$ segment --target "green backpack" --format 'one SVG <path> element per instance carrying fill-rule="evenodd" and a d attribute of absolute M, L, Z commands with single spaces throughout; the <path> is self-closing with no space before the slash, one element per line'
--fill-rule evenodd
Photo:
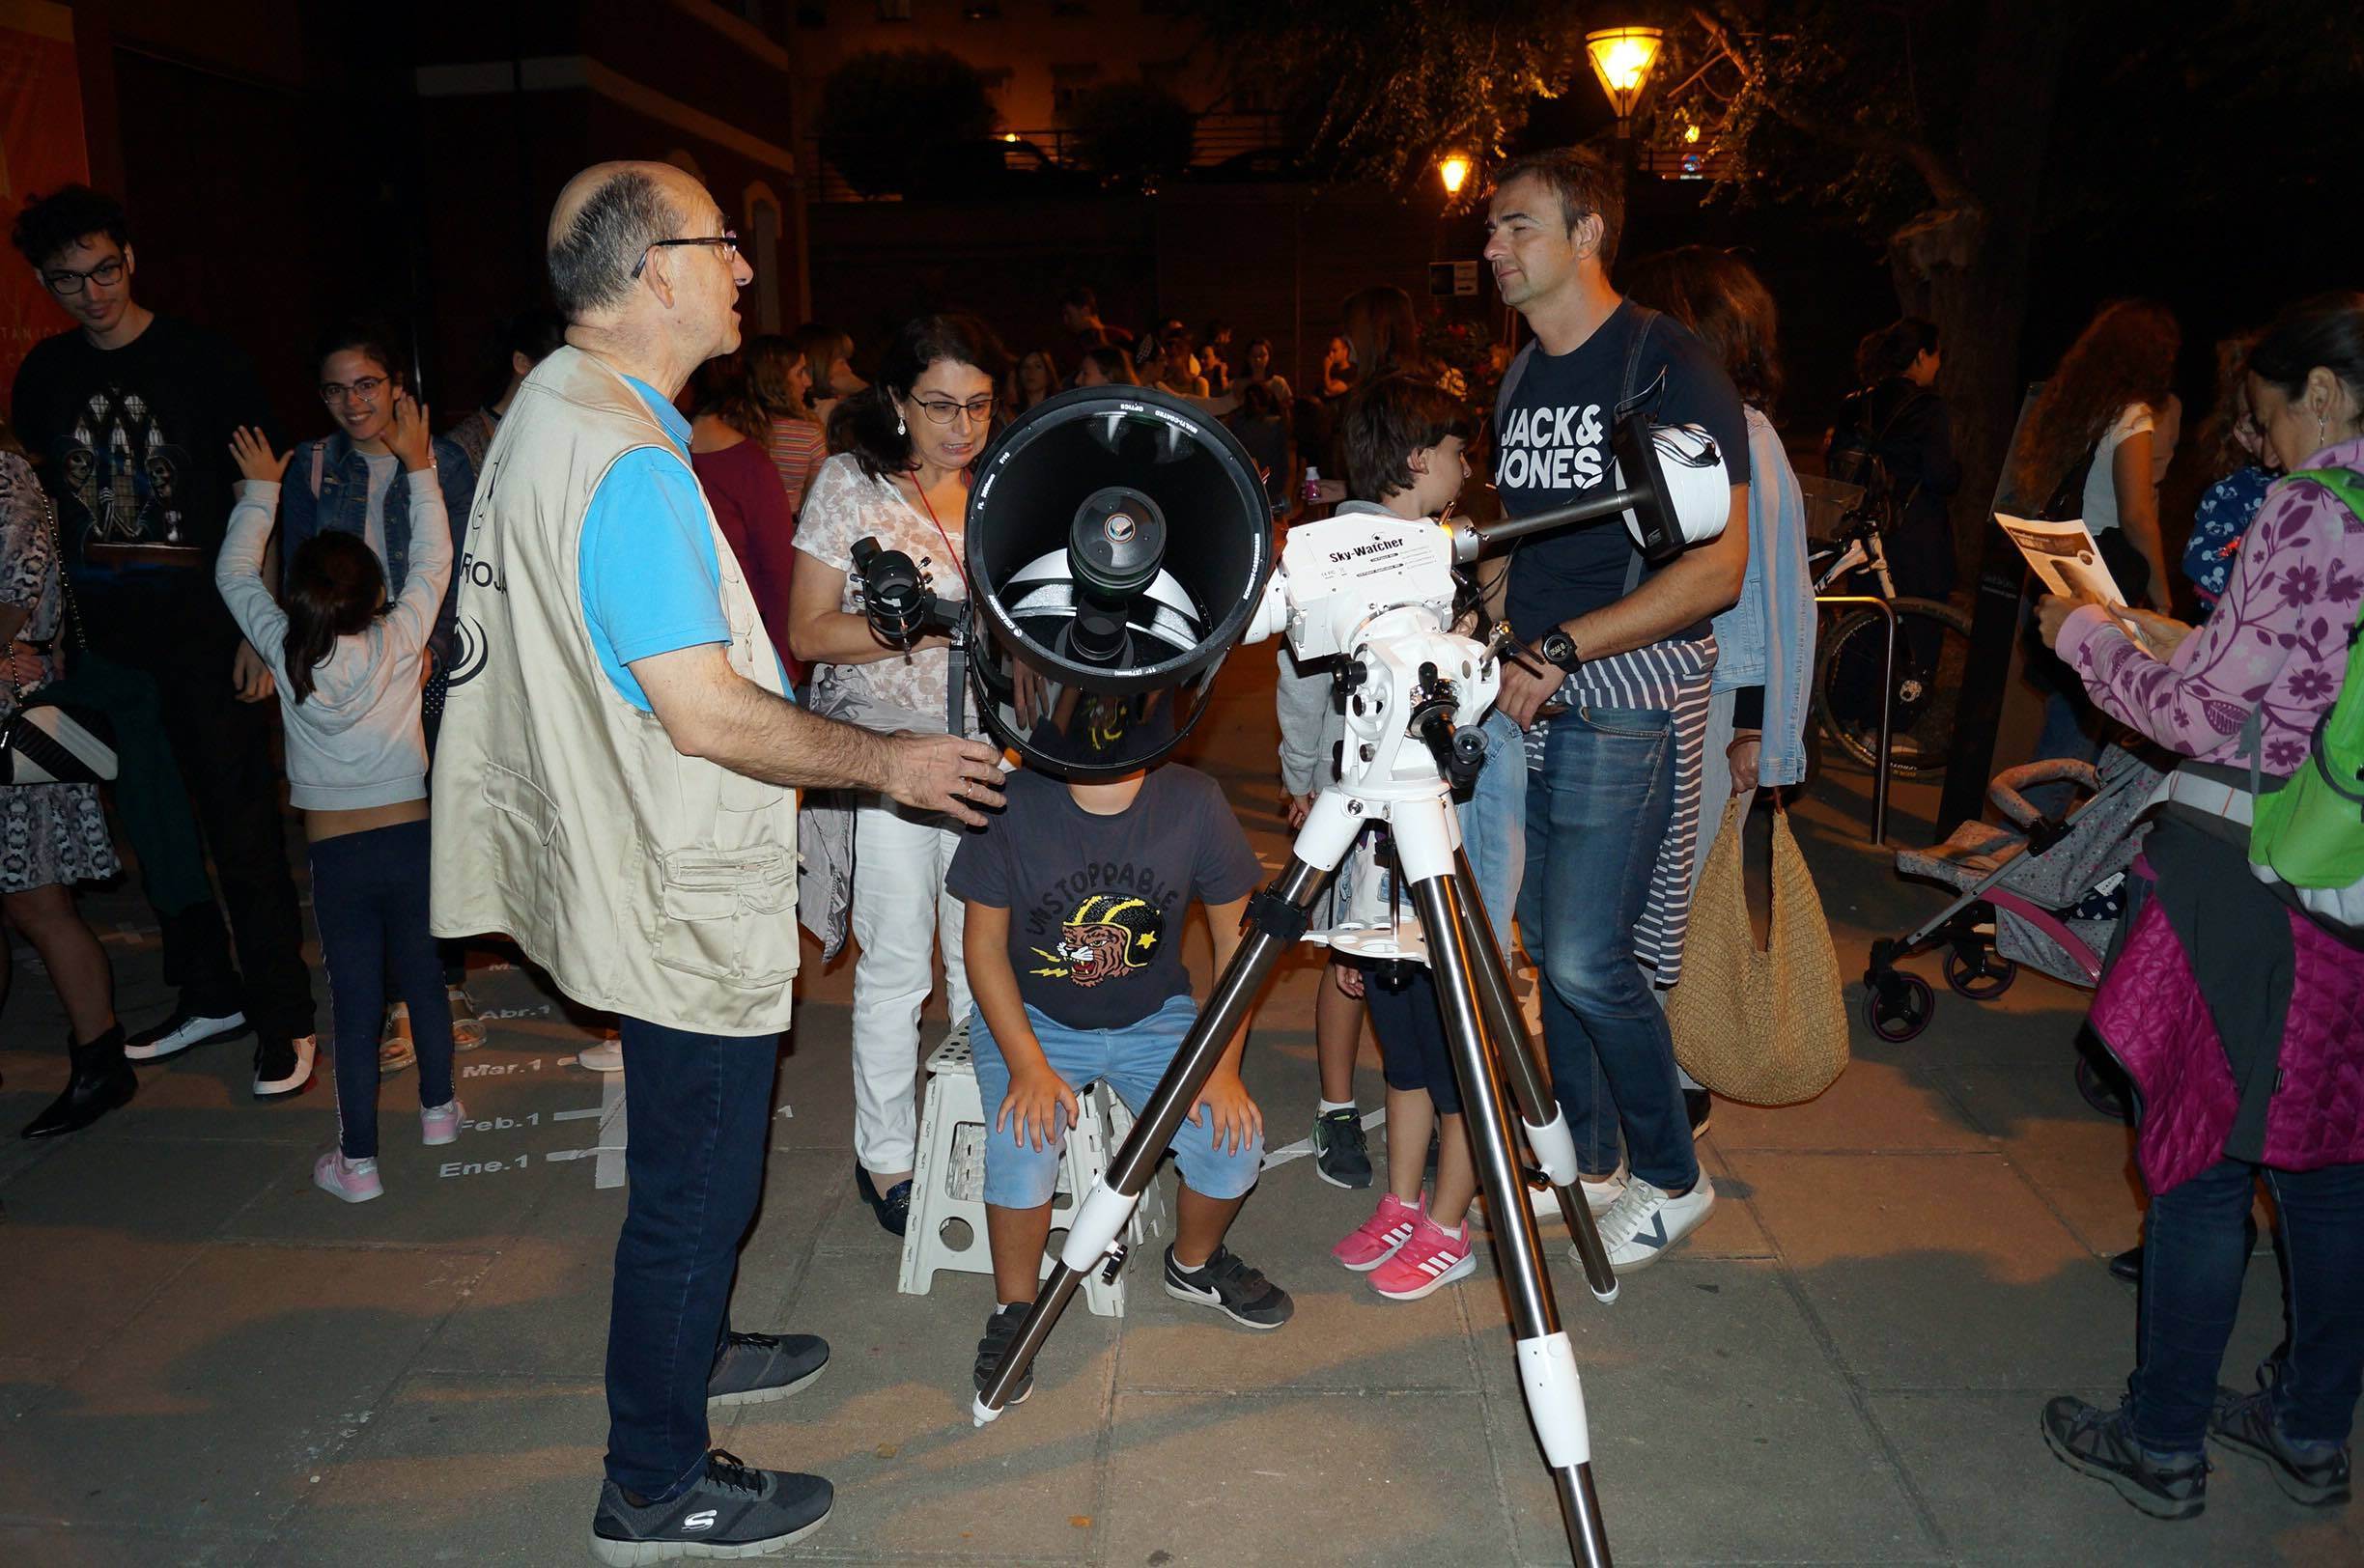
<path fill-rule="evenodd" d="M 2349 637 L 2349 656 L 2339 694 L 2316 727 L 2306 763 L 2277 791 L 2253 790 L 2254 812 L 2248 857 L 2261 880 L 2288 883 L 2304 907 L 2320 919 L 2351 929 L 2364 928 L 2364 609 Z M 2364 475 L 2343 468 L 2297 471 L 2289 477 L 2310 481 L 2328 490 L 2360 520 L 2364 522 Z M 2259 769 L 2258 715 L 2252 714 L 2246 737 L 2254 781 Z"/>

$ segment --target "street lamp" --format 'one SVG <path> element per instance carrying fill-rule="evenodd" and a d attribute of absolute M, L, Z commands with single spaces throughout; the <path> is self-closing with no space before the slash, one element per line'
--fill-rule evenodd
<path fill-rule="evenodd" d="M 1622 139 L 1630 136 L 1630 118 L 1646 86 L 1647 78 L 1663 44 L 1663 32 L 1655 27 L 1632 26 L 1593 31 L 1586 35 L 1586 46 L 1596 76 L 1617 112 L 1617 134 Z"/>
<path fill-rule="evenodd" d="M 1448 198 L 1457 198 L 1467 180 L 1472 168 L 1471 158 L 1458 153 L 1450 153 L 1441 158 L 1438 165 L 1438 173 Z"/>

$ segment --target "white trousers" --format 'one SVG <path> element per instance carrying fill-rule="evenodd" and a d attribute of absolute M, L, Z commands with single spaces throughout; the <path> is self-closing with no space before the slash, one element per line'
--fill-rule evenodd
<path fill-rule="evenodd" d="M 963 906 L 943 890 L 946 875 L 961 835 L 955 830 L 910 819 L 888 804 L 857 808 L 851 929 L 861 949 L 855 972 L 852 1006 L 856 1155 L 861 1166 L 879 1175 L 908 1171 L 915 1165 L 919 1017 L 933 987 L 932 958 L 940 943 L 946 976 L 948 1012 L 955 1022 L 968 1017 L 971 1003 L 962 957 Z"/>

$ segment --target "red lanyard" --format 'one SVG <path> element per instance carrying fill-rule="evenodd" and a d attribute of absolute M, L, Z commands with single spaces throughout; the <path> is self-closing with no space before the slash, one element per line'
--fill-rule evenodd
<path fill-rule="evenodd" d="M 960 552 L 952 546 L 947 533 L 934 512 L 932 504 L 925 490 L 914 476 L 912 480 L 915 490 L 918 495 L 928 518 L 943 542 L 948 555 L 962 582 L 966 594 L 968 587 L 965 570 L 960 559 Z"/>

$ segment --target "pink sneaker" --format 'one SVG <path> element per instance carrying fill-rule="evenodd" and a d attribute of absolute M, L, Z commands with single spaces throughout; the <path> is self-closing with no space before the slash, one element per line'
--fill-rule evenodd
<path fill-rule="evenodd" d="M 1370 1274 L 1375 1292 L 1393 1300 L 1409 1301 L 1424 1298 L 1446 1284 L 1466 1277 L 1477 1270 L 1466 1219 L 1458 1236 L 1442 1229 L 1422 1215 L 1410 1239 Z"/>
<path fill-rule="evenodd" d="M 332 1149 L 319 1158 L 314 1170 L 314 1182 L 317 1187 L 348 1202 L 354 1203 L 364 1202 L 381 1196 L 382 1189 L 376 1159 L 347 1161 L 338 1149 Z"/>
<path fill-rule="evenodd" d="M 421 1108 L 422 1143 L 428 1146 L 447 1145 L 456 1141 L 465 1110 L 457 1097 L 443 1106 Z"/>
<path fill-rule="evenodd" d="M 1422 1210 L 1395 1198 L 1391 1191 L 1383 1193 L 1373 1216 L 1333 1247 L 1333 1255 L 1346 1268 L 1357 1273 L 1372 1271 L 1395 1253 L 1413 1234 L 1417 1223 L 1422 1219 Z"/>

